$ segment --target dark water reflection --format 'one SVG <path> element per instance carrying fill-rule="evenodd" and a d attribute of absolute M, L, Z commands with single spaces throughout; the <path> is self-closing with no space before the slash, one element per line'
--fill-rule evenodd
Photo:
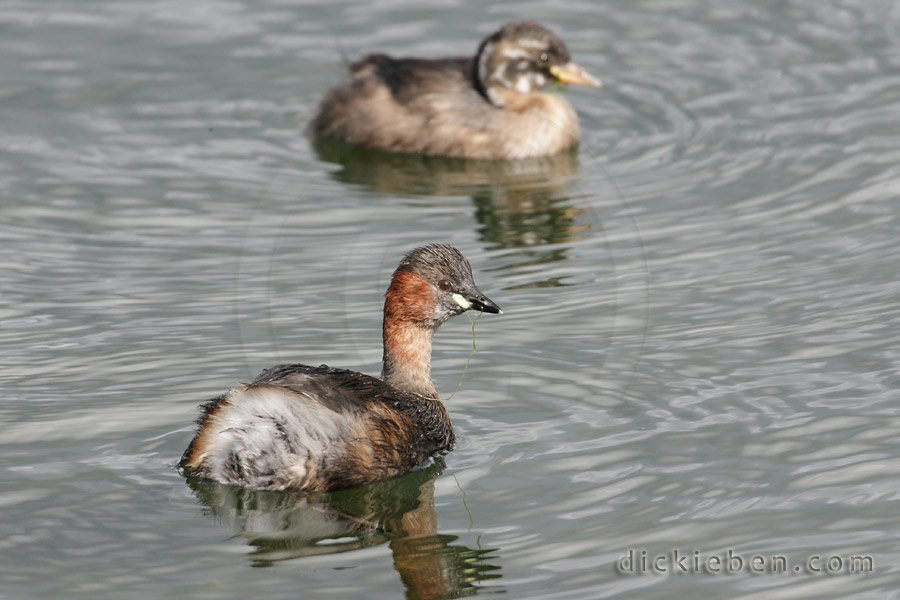
<path fill-rule="evenodd" d="M 345 552 L 387 543 L 393 556 L 393 564 L 406 589 L 406 597 L 412 600 L 430 600 L 474 595 L 485 586 L 481 582 L 500 577 L 495 550 L 488 548 L 470 548 L 457 543 L 457 536 L 439 533 L 434 500 L 434 481 L 446 467 L 440 456 L 430 465 L 397 478 L 365 486 L 325 493 L 261 492 L 189 478 L 188 483 L 197 497 L 216 519 L 227 522 L 236 535 L 242 537 L 253 549 L 248 555 L 255 567 L 267 567 L 278 561 Z"/>
<path fill-rule="evenodd" d="M 577 241 L 589 231 L 590 225 L 577 219 L 587 210 L 571 192 L 579 167 L 578 148 L 557 155 L 517 161 L 486 161 L 399 154 L 361 148 L 330 140 L 316 139 L 312 142 L 319 159 L 341 166 L 329 174 L 338 182 L 357 185 L 382 194 L 437 196 L 469 196 L 474 206 L 479 239 L 489 249 L 513 249 L 517 259 L 503 268 L 521 267 L 566 260 L 567 248 L 552 245 Z M 558 276 L 528 283 L 528 287 L 553 287 L 565 285 Z"/>

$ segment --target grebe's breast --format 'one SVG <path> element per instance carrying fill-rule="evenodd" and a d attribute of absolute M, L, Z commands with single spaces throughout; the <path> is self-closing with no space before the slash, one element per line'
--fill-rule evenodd
<path fill-rule="evenodd" d="M 424 462 L 434 454 L 452 448 L 454 436 L 447 412 L 441 401 L 414 395 L 393 387 L 377 378 L 349 370 L 291 364 L 264 370 L 251 384 L 234 388 L 204 406 L 198 433 L 185 453 L 180 464 L 194 475 L 258 489 L 288 489 L 323 490 L 369 483 L 404 472 Z"/>

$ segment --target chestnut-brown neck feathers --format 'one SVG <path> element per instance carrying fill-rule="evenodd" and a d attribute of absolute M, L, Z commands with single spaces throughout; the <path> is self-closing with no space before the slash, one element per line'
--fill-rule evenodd
<path fill-rule="evenodd" d="M 438 325 L 433 318 L 435 300 L 431 284 L 416 272 L 397 270 L 385 295 L 383 330 L 383 342 L 384 346 L 382 379 L 395 387 L 431 398 L 439 398 L 430 376 L 431 354 L 433 333 Z"/>

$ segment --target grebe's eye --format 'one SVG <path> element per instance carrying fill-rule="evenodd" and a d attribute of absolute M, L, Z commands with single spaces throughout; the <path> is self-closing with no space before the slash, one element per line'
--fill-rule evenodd
<path fill-rule="evenodd" d="M 543 62 L 547 62 L 549 58 L 548 54 L 545 52 L 540 55 L 540 60 Z"/>
<path fill-rule="evenodd" d="M 445 291 L 449 291 L 452 289 L 452 285 L 450 281 L 446 279 L 444 279 L 439 281 L 438 285 L 440 289 L 441 290 L 447 292 Z"/>

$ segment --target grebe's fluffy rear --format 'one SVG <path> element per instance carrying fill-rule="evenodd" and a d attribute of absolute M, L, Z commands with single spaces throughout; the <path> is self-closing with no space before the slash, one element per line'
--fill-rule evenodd
<path fill-rule="evenodd" d="M 315 135 L 369 148 L 398 152 L 476 159 L 517 159 L 555 154 L 572 147 L 579 139 L 578 120 L 572 107 L 561 95 L 542 91 L 545 87 L 557 82 L 597 86 L 601 83 L 572 61 L 563 41 L 549 30 L 533 22 L 507 24 L 483 40 L 473 57 L 435 59 L 395 58 L 382 54 L 370 55 L 350 66 L 350 80 L 330 91 L 323 100 L 312 123 L 312 131 Z"/>
<path fill-rule="evenodd" d="M 471 309 L 500 314 L 500 308 L 480 292 L 473 280 L 470 264 L 456 248 L 435 243 L 412 251 L 403 258 L 385 295 L 383 330 L 383 369 L 381 379 L 348 370 L 292 364 L 273 367 L 262 372 L 251 384 L 237 387 L 203 405 L 198 430 L 179 463 L 187 474 L 261 490 L 324 490 L 369 483 L 397 475 L 425 462 L 431 455 L 451 449 L 455 438 L 448 414 L 438 396 L 430 376 L 432 335 L 445 320 Z"/>

